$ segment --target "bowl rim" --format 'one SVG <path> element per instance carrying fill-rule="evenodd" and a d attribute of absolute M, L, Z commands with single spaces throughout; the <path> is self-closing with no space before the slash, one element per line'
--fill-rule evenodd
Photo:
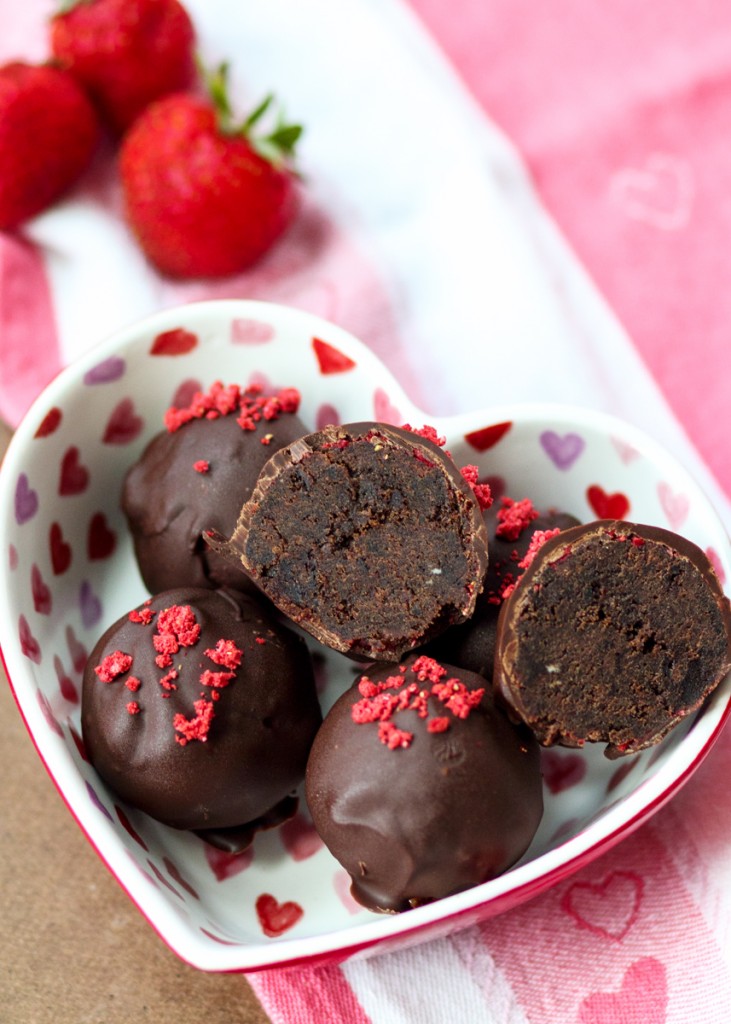
<path fill-rule="evenodd" d="M 498 878 L 401 915 L 376 916 L 364 922 L 310 936 L 223 945 L 182 926 L 158 891 L 147 888 L 145 901 L 137 899 L 131 864 L 115 863 L 114 843 L 88 826 L 76 810 L 64 774 L 41 747 L 27 713 L 36 684 L 25 679 L 12 632 L 0 637 L 0 654 L 18 710 L 43 765 L 90 845 L 151 927 L 182 961 L 205 971 L 246 972 L 342 960 L 425 930 L 428 939 L 440 925 L 452 930 L 463 917 L 465 924 L 509 909 L 546 890 L 611 848 L 662 807 L 687 781 L 712 748 L 731 713 L 731 675 L 719 685 L 685 747 L 679 746 L 656 772 L 580 832 L 530 860 L 522 862 Z M 34 401 L 11 439 L 0 469 L 0 501 L 17 474 L 25 445 L 31 440 L 43 413 L 78 384 L 86 370 L 133 344 L 142 335 L 168 327 L 182 318 L 206 319 L 209 314 L 225 317 L 235 314 L 273 318 L 284 325 L 291 321 L 313 334 L 322 333 L 354 357 L 409 417 L 423 417 L 444 433 L 462 436 L 480 415 L 491 424 L 513 421 L 523 424 L 585 428 L 622 439 L 679 479 L 702 502 L 703 514 L 727 541 L 723 554 L 727 578 L 731 578 L 726 530 L 711 501 L 684 465 L 647 432 L 609 413 L 567 403 L 518 403 L 492 406 L 451 416 L 428 416 L 413 403 L 393 375 L 367 347 L 345 329 L 309 312 L 262 300 L 224 299 L 188 303 L 159 311 L 115 331 L 61 370 Z M 7 588 L 0 585 L 0 614 L 9 612 Z M 7 542 L 5 520 L 0 520 L 0 547 Z"/>

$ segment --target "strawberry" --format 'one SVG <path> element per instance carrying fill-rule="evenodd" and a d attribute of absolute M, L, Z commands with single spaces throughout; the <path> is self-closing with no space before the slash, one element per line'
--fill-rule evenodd
<path fill-rule="evenodd" d="M 266 252 L 292 221 L 297 207 L 296 177 L 291 166 L 294 146 L 302 128 L 278 121 L 272 132 L 260 138 L 253 133 L 272 104 L 270 96 L 242 123 L 235 124 L 226 90 L 227 65 L 223 65 L 208 79 L 209 97 L 177 94 L 152 105 L 139 119 L 124 139 L 119 160 L 127 219 L 148 257 L 163 273 L 175 277 L 222 277 L 248 268 Z"/>
<path fill-rule="evenodd" d="M 190 87 L 196 79 L 194 29 L 187 11 L 177 0 L 64 0 L 60 11 L 50 20 L 50 47 L 58 62 L 72 72 L 83 85 L 115 132 L 120 136 L 147 105 L 165 95 Z"/>
<path fill-rule="evenodd" d="M 67 191 L 91 161 L 99 135 L 97 116 L 90 102 L 76 81 L 67 72 L 51 66 L 16 61 L 0 66 L 0 229 L 12 229 L 46 208 Z"/>

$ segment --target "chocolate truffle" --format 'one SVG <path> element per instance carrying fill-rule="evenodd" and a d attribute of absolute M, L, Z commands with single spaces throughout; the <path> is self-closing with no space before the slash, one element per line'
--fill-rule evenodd
<path fill-rule="evenodd" d="M 658 742 L 687 715 L 698 707 L 731 668 L 731 621 L 729 603 L 708 558 L 695 544 L 667 530 L 619 521 L 602 520 L 562 532 L 542 545 L 503 605 L 499 618 L 494 683 L 510 712 L 529 725 L 542 745 L 582 746 L 586 741 L 607 743 L 605 753 L 610 757 L 637 752 Z"/>
<path fill-rule="evenodd" d="M 507 496 L 484 511 L 488 535 L 489 562 L 482 593 L 478 596 L 474 613 L 467 622 L 451 627 L 424 648 L 424 652 L 435 658 L 470 670 L 492 681 L 499 611 L 505 595 L 522 571 L 520 564 L 525 557 L 534 534 L 546 531 L 562 530 L 579 524 L 579 520 L 570 514 L 552 509 L 538 512 L 528 498 L 515 501 Z"/>
<path fill-rule="evenodd" d="M 306 797 L 316 829 L 333 855 L 351 875 L 353 897 L 371 910 L 399 912 L 472 887 L 505 871 L 527 850 L 541 819 L 543 806 L 538 746 L 528 731 L 513 725 L 495 705 L 483 678 L 425 657 L 412 655 L 399 664 L 375 666 L 334 704 L 317 736 L 307 766 Z"/>
<path fill-rule="evenodd" d="M 176 828 L 197 830 L 237 828 L 264 820 L 273 823 L 284 810 L 293 811 L 292 791 L 302 781 L 309 750 L 321 720 L 309 654 L 304 641 L 263 613 L 258 602 L 245 594 L 185 587 L 154 596 L 108 628 L 90 655 L 84 674 L 81 721 L 86 751 L 99 774 L 125 802 Z"/>
<path fill-rule="evenodd" d="M 236 560 L 280 610 L 326 645 L 357 658 L 392 660 L 472 613 L 487 565 L 487 535 L 478 498 L 480 488 L 469 484 L 451 458 L 423 433 L 376 423 L 358 423 L 337 427 L 328 427 L 278 451 L 267 463 L 229 541 L 212 535 L 209 540 L 219 550 Z"/>
<path fill-rule="evenodd" d="M 273 451 L 304 434 L 306 429 L 296 414 L 300 395 L 293 389 L 285 389 L 274 395 L 264 395 L 259 387 L 224 386 L 217 382 L 205 394 L 197 393 L 187 407 L 169 409 L 165 416 L 165 429 L 151 440 L 138 462 L 130 468 L 124 481 L 121 504 L 132 536 L 135 555 L 143 581 L 150 594 L 181 586 L 224 587 L 255 591 L 245 574 L 229 561 L 222 559 L 202 541 L 203 530 L 212 528 L 227 534 L 234 529 L 242 503 L 249 497 L 260 472 Z"/>

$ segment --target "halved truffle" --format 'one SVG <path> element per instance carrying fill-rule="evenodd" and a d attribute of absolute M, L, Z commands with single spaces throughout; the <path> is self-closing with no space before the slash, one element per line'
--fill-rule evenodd
<path fill-rule="evenodd" d="M 216 550 L 235 560 L 281 611 L 326 645 L 358 658 L 392 660 L 472 613 L 487 565 L 487 535 L 476 493 L 450 457 L 436 443 L 416 432 L 375 423 L 357 423 L 323 430 L 303 438 L 274 454 L 263 470 L 251 498 L 243 505 L 237 526 L 229 541 L 214 535 L 207 537 Z"/>
<path fill-rule="evenodd" d="M 602 520 L 567 530 L 544 543 L 501 608 L 494 674 L 494 687 L 511 712 L 530 727 L 542 745 L 580 746 L 587 742 L 605 742 L 607 756 L 635 753 L 658 742 L 687 715 L 698 708 L 731 668 L 731 615 L 728 602 L 707 555 L 693 543 L 668 530 L 619 521 Z"/>

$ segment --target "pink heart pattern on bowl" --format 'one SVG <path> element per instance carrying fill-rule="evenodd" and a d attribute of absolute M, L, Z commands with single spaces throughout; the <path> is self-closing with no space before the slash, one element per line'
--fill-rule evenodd
<path fill-rule="evenodd" d="M 34 406 L 2 470 L 10 512 L 2 542 L 7 567 L 2 598 L 14 634 L 4 647 L 10 678 L 41 754 L 84 828 L 112 870 L 172 947 L 187 959 L 211 970 L 287 963 L 287 943 L 304 934 L 318 936 L 311 959 L 344 956 L 349 945 L 378 945 L 423 920 L 425 929 L 449 927 L 454 899 L 389 920 L 373 917 L 346 897 L 342 873 L 314 832 L 304 810 L 278 830 L 258 835 L 249 853 L 236 857 L 215 852 L 196 838 L 167 829 L 117 804 L 86 759 L 79 724 L 79 686 L 87 654 L 102 628 L 145 597 L 117 505 L 120 477 L 162 423 L 164 408 L 217 378 L 231 383 L 260 379 L 301 388 L 303 419 L 314 429 L 326 422 L 381 419 L 423 425 L 425 417 L 360 343 L 315 317 L 259 303 L 222 302 L 159 314 L 150 325 L 126 334 L 61 377 Z M 563 508 L 583 519 L 631 513 L 664 526 L 679 522 L 713 553 L 719 572 L 729 572 L 724 536 L 706 528 L 704 500 L 680 472 L 672 477 L 655 463 L 652 445 L 593 414 L 562 409 L 539 421 L 519 408 L 432 421 L 459 463 L 476 463 L 481 479 L 492 479 L 500 492 Z M 633 804 L 642 785 L 649 795 L 659 771 L 673 761 L 682 735 L 694 736 L 693 720 L 654 753 L 617 767 L 591 751 L 545 753 L 546 818 L 530 854 L 516 870 L 463 896 L 469 913 L 487 917 L 512 898 L 511 887 L 537 892 L 550 863 L 567 873 L 602 849 L 604 820 L 619 815 L 614 831 L 637 821 L 650 809 Z M 631 911 L 631 884 L 616 878 L 602 892 L 575 888 L 566 912 L 610 934 Z M 331 652 L 320 652 L 317 672 L 325 705 L 350 681 L 352 665 Z M 582 1012 L 593 1021 L 611 999 L 622 1001 L 636 982 L 631 974 L 624 989 L 593 995 Z M 625 909 L 613 923 L 601 911 L 613 901 Z M 697 728 L 712 731 L 718 718 L 707 712 Z M 235 922 L 227 909 L 236 904 Z M 582 846 L 584 835 L 598 836 Z"/>

